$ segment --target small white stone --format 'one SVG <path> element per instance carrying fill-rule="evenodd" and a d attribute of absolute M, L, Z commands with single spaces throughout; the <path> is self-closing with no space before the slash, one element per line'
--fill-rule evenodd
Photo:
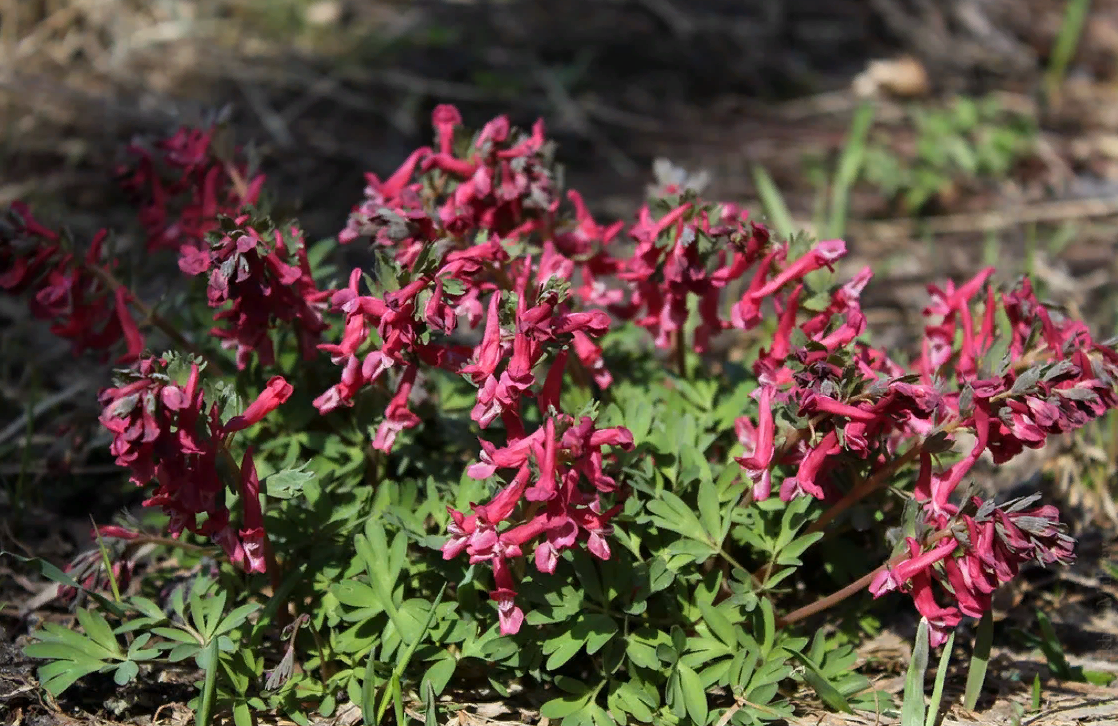
<path fill-rule="evenodd" d="M 319 27 L 336 24 L 341 18 L 343 9 L 342 4 L 336 0 L 321 0 L 308 5 L 305 11 L 305 21 L 310 25 Z"/>

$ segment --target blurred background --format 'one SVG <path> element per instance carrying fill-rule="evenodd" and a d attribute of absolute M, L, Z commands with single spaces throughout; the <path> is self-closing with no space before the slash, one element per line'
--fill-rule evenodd
<path fill-rule="evenodd" d="M 870 325 L 883 344 L 904 343 L 904 332 L 918 326 L 928 282 L 971 275 L 979 265 L 998 263 L 1002 282 L 1029 271 L 1047 297 L 1087 317 L 1101 338 L 1118 332 L 1118 254 L 1118 0 L 349 0 L 0 0 L 0 205 L 23 198 L 49 223 L 65 222 L 81 234 L 109 225 L 125 236 L 135 233 L 135 211 L 110 178 L 123 146 L 137 135 L 164 134 L 227 107 L 238 142 L 253 142 L 282 211 L 299 216 L 311 239 L 335 235 L 362 194 L 364 171 L 388 175 L 414 147 L 431 142 L 430 109 L 454 102 L 474 128 L 501 112 L 524 128 L 541 116 L 558 143 L 567 186 L 580 189 L 598 216 L 629 219 L 645 195 L 658 158 L 706 180 L 706 196 L 744 203 L 784 234 L 800 229 L 849 241 L 851 270 L 870 262 L 878 273 L 866 299 Z M 61 411 L 104 383 L 88 372 L 49 366 L 68 357 L 67 347 L 20 327 L 4 333 L 3 416 L 0 446 L 14 455 L 31 397 L 48 398 Z M 1118 522 L 1111 496 L 1118 422 L 1110 421 L 1093 455 L 1103 482 L 1092 496 L 1102 517 Z M 27 317 L 18 300 L 0 306 L 5 325 Z M 24 361 L 29 350 L 43 373 L 31 384 Z"/>

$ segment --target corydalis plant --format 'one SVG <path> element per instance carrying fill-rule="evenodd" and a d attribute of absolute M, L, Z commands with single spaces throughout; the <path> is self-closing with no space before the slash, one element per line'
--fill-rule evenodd
<path fill-rule="evenodd" d="M 503 632 L 516 632 L 522 619 L 507 561 L 533 546 L 538 569 L 551 571 L 556 552 L 582 537 L 602 556 L 597 529 L 575 526 L 579 506 L 602 517 L 614 508 L 529 484 L 533 477 L 554 477 L 551 451 L 559 397 L 565 379 L 584 384 L 588 370 L 603 387 L 613 379 L 593 341 L 620 320 L 631 320 L 651 333 L 656 347 L 704 352 L 727 329 L 751 330 L 775 316 L 773 333 L 753 362 L 758 414 L 739 417 L 736 428 L 744 451 L 737 459 L 752 482 L 751 498 L 765 499 L 776 485 L 783 500 L 809 495 L 827 506 L 812 528 L 821 530 L 854 503 L 903 478 L 906 464 L 921 463 L 913 496 L 925 503 L 929 517 L 954 516 L 951 494 L 988 446 L 999 461 L 1055 432 L 1079 427 L 1114 405 L 1111 373 L 1094 371 L 1082 355 L 1110 360 L 1079 323 L 1059 326 L 1025 287 L 1002 300 L 1013 334 L 1004 353 L 1019 367 L 1044 357 L 1075 358 L 1040 392 L 1024 371 L 1000 369 L 1001 383 L 972 384 L 995 335 L 993 291 L 980 318 L 965 305 L 988 280 L 991 270 L 960 287 L 934 288 L 921 358 L 910 368 L 858 340 L 867 327 L 858 299 L 873 273 L 866 267 L 844 284 L 821 288 L 814 272 L 833 269 L 847 252 L 842 240 L 781 242 L 734 205 L 710 203 L 669 183 L 627 230 L 595 224 L 575 192 L 569 193 L 575 224 L 569 223 L 547 162 L 542 122 L 527 136 L 517 136 L 500 117 L 468 141 L 455 138 L 460 119 L 455 110 L 441 106 L 433 115 L 437 149 L 419 148 L 386 182 L 369 174 L 365 202 L 354 210 L 342 240 L 365 237 L 392 257 L 376 277 L 382 293 L 362 296 L 358 271 L 332 301 L 347 317 L 343 341 L 322 346 L 343 369 L 342 381 L 315 402 L 323 413 L 349 403 L 358 391 L 395 368 L 397 384 L 373 445 L 388 451 L 399 431 L 420 424 L 407 405 L 423 366 L 437 366 L 464 376 L 478 388 L 472 417 L 484 429 L 501 418 L 505 442 L 482 441 L 484 455 L 510 456 L 512 475 L 495 498 L 468 515 L 455 511 L 444 556 L 466 552 L 473 562 L 491 562 Z M 957 433 L 976 434 L 979 444 L 957 464 L 933 474 L 929 457 L 950 448 Z M 953 624 L 921 590 L 916 603 L 931 620 L 937 641 Z M 594 491 L 598 468 L 567 470 L 573 492 Z M 545 424 L 526 432 L 522 403 L 534 394 Z M 1038 350 L 1025 344 L 1021 321 L 1039 319 L 1045 342 Z M 479 342 L 467 347 L 454 335 L 462 317 L 470 329 L 485 325 Z M 944 522 L 927 521 L 940 553 L 946 550 Z M 744 292 L 727 302 L 722 291 L 737 282 Z M 692 300 L 698 311 L 698 322 L 686 339 Z M 1066 561 L 1066 539 L 1061 541 L 1052 561 Z M 627 433 L 619 429 L 609 443 L 625 447 Z M 911 576 L 891 581 L 907 589 Z"/>
<path fill-rule="evenodd" d="M 131 481 L 141 487 L 154 480 L 156 489 L 143 506 L 160 507 L 169 517 L 168 530 L 175 538 L 186 530 L 209 538 L 222 547 L 230 561 L 251 572 L 266 572 L 267 539 L 260 502 L 260 488 L 251 448 L 246 451 L 239 468 L 228 449 L 229 438 L 261 420 L 290 397 L 293 388 L 281 377 L 273 377 L 258 397 L 243 412 L 222 423 L 217 400 L 206 401 L 199 365 L 165 357 L 143 359 L 134 370 L 122 372 L 116 386 L 103 390 L 99 399 L 104 408 L 100 421 L 114 436 L 111 448 L 117 464 L 130 470 Z M 240 495 L 244 514 L 240 529 L 233 525 L 224 499 L 228 487 Z"/>
<path fill-rule="evenodd" d="M 867 267 L 835 283 L 847 251 L 842 240 L 779 240 L 738 206 L 703 200 L 685 177 L 668 178 L 630 223 L 598 224 L 577 192 L 560 189 L 542 121 L 523 134 L 499 116 L 473 135 L 464 133 L 457 109 L 440 105 L 431 116 L 436 136 L 384 180 L 369 173 L 365 193 L 338 238 L 344 244 L 367 242 L 373 265 L 352 271 L 339 289 L 319 290 L 297 226 L 272 224 L 252 208 L 262 181 L 231 155 L 219 153 L 214 130 L 183 130 L 144 153 L 128 185 L 139 192 L 150 249 L 172 248 L 185 275 L 204 276 L 215 323 L 203 344 L 236 348 L 239 385 L 261 364 L 275 366 L 274 341 L 297 338 L 307 382 L 320 381 L 318 363 L 334 378 L 305 393 L 320 417 L 290 439 L 295 460 L 312 438 L 327 451 L 351 430 L 371 430 L 372 462 L 416 464 L 407 443 L 441 406 L 439 383 L 458 376 L 467 395 L 478 448 L 452 453 L 489 494 L 442 511 L 416 514 L 415 535 L 433 521 L 449 522 L 441 555 L 489 567 L 498 628 L 507 635 L 523 628 L 525 567 L 549 576 L 579 547 L 619 568 L 610 533 L 630 526 L 650 537 L 629 539 L 636 557 L 673 557 L 667 519 L 647 517 L 641 497 L 672 497 L 684 509 L 694 481 L 683 464 L 730 472 L 699 491 L 700 531 L 673 562 L 721 556 L 732 568 L 670 573 L 689 589 L 707 575 L 722 576 L 731 595 L 712 585 L 705 606 L 733 610 L 750 596 L 773 616 L 769 577 L 750 579 L 731 554 L 738 516 L 762 513 L 728 510 L 779 495 L 797 517 L 815 505 L 803 542 L 885 488 L 911 500 L 910 516 L 888 562 L 844 590 L 909 591 L 938 643 L 961 619 L 988 611 L 990 592 L 1027 562 L 1067 562 L 1074 550 L 1054 507 L 1030 500 L 997 505 L 963 493 L 985 453 L 1000 462 L 1093 420 L 1115 406 L 1116 353 L 1092 339 L 1085 326 L 1041 305 L 1026 281 L 999 295 L 988 269 L 959 286 L 933 287 L 918 359 L 907 366 L 868 344 L 860 296 L 873 275 Z M 228 445 L 236 433 L 263 419 L 293 393 L 283 377 L 274 377 L 243 415 L 231 418 L 218 404 L 228 391 L 202 388 L 202 367 L 137 355 L 139 362 L 103 395 L 103 424 L 113 435 L 112 453 L 138 484 L 156 483 L 148 504 L 168 511 L 174 535 L 187 531 L 216 540 L 236 567 L 273 574 L 252 447 L 236 462 Z M 717 443 L 685 452 L 643 437 L 637 457 L 628 417 L 609 399 L 636 391 L 654 401 L 656 387 L 697 396 L 688 355 L 706 353 L 719 336 L 745 334 L 762 342 L 743 373 L 753 390 L 740 409 L 707 417 L 703 436 Z M 645 332 L 652 347 L 672 353 L 655 384 L 624 380 L 632 370 L 611 368 L 599 344 L 626 322 Z M 69 269 L 40 228 L 25 224 L 0 251 L 14 262 L 11 289 L 34 289 L 44 275 Z M 352 421 L 357 397 L 375 388 L 388 403 L 370 420 Z M 345 485 L 347 497 L 375 480 L 378 498 L 398 485 L 373 468 Z M 832 596 L 761 624 L 771 631 L 834 603 Z M 637 478 L 644 467 L 654 478 L 671 471 L 671 493 Z M 393 610 L 383 605 L 401 635 L 413 619 Z M 140 304 L 117 286 L 118 310 Z M 738 469 L 747 483 L 741 503 L 733 492 Z M 384 563 L 363 557 L 371 583 Z M 240 522 L 233 514 L 232 494 L 242 501 Z M 384 582 L 391 603 L 402 590 Z M 738 450 L 725 429 L 734 419 Z M 689 649 L 671 636 L 677 658 Z M 775 555 L 763 574 L 783 565 Z M 598 402 L 613 410 L 598 419 Z M 368 514 L 355 505 L 346 516 Z"/>

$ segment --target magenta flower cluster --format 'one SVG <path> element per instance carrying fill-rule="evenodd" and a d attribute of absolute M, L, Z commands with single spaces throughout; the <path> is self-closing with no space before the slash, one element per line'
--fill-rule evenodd
<path fill-rule="evenodd" d="M 145 232 L 147 251 L 166 249 L 177 251 L 185 244 L 200 245 L 207 233 L 217 229 L 220 216 L 237 216 L 243 206 L 257 203 L 265 178 L 260 173 L 250 177 L 247 164 L 236 158 L 221 158 L 215 148 L 215 137 L 220 129 L 216 125 L 203 129 L 182 127 L 169 137 L 151 143 L 138 139 L 125 149 L 132 158 L 118 169 L 118 183 L 133 199 L 138 208 L 139 221 Z"/>
<path fill-rule="evenodd" d="M 1024 561 L 1067 562 L 1073 557 L 1072 543 L 1052 506 L 1023 511 L 1021 503 L 997 506 L 974 498 L 975 514 L 963 512 L 953 498 L 986 452 L 997 465 L 1051 437 L 1077 429 L 1118 405 L 1114 384 L 1118 376 L 1118 352 L 1093 340 L 1083 323 L 1058 316 L 1039 303 L 1027 279 L 999 297 L 988 283 L 992 267 L 961 286 L 931 287 L 920 358 L 909 368 L 890 360 L 885 353 L 856 342 L 840 357 L 834 341 L 848 347 L 865 324 L 857 305 L 857 293 L 868 278 L 868 271 L 834 293 L 825 312 L 806 318 L 795 333 L 777 331 L 773 348 L 784 355 L 763 354 L 754 365 L 760 381 L 758 421 L 742 418 L 736 424 L 745 452 L 738 460 L 754 483 L 754 498 L 768 497 L 774 476 L 783 475 L 778 492 L 784 501 L 805 494 L 841 508 L 850 496 L 836 486 L 837 473 L 863 470 L 872 484 L 872 472 L 890 468 L 903 457 L 920 462 L 913 495 L 923 506 L 922 522 L 929 541 L 908 540 L 910 559 L 885 570 L 870 588 L 876 596 L 894 589 L 907 590 L 932 626 L 933 644 L 941 643 L 963 615 L 977 616 L 987 609 L 992 588 L 1014 576 Z M 969 434 L 970 446 L 959 460 L 937 472 L 932 454 L 951 446 L 961 433 Z M 809 420 L 810 427 L 780 434 L 776 424 L 782 413 L 789 420 Z M 931 588 L 943 582 L 943 594 L 955 602 L 939 606 Z M 841 322 L 820 317 L 842 309 Z M 1005 321 L 1006 336 L 998 336 L 998 315 Z M 800 340 L 785 353 L 783 340 Z"/>
<path fill-rule="evenodd" d="M 276 361 L 270 333 L 278 320 L 295 332 L 305 360 L 313 359 L 322 333 L 328 328 L 322 316 L 329 293 L 318 290 L 310 269 L 302 231 L 295 225 L 273 229 L 246 213 L 225 221 L 220 231 L 209 232 L 201 243 L 184 243 L 180 249 L 179 268 L 188 275 L 208 274 L 207 298 L 212 307 L 221 309 L 213 316 L 217 324 L 210 333 L 226 347 L 235 348 L 238 369 L 246 366 L 252 353 L 256 353 L 261 365 L 270 366 Z"/>
<path fill-rule="evenodd" d="M 133 482 L 141 487 L 154 480 L 156 489 L 143 505 L 160 507 L 169 517 L 168 529 L 175 538 L 185 531 L 208 537 L 221 546 L 231 561 L 249 572 L 265 572 L 266 535 L 259 495 L 260 486 L 250 448 L 245 454 L 238 473 L 227 450 L 229 436 L 257 423 L 289 398 L 293 388 L 281 377 L 274 377 L 242 414 L 221 423 L 217 401 L 207 402 L 202 388 L 200 366 L 192 364 L 186 381 L 173 381 L 168 375 L 166 359 L 148 358 L 140 361 L 124 380 L 100 393 L 100 403 L 105 407 L 99 421 L 113 434 L 111 450 L 117 464 L 129 470 Z M 232 523 L 225 499 L 227 476 L 237 475 L 237 492 L 242 496 L 243 520 L 239 528 Z"/>
<path fill-rule="evenodd" d="M 50 321 L 52 334 L 72 342 L 74 354 L 79 355 L 88 350 L 104 351 L 125 342 L 126 352 L 117 359 L 122 363 L 137 361 L 145 347 L 143 337 L 129 307 L 133 299 L 132 293 L 125 288 L 111 285 L 111 262 L 103 250 L 109 232 L 101 230 L 94 236 L 84 255 L 78 255 L 58 231 L 49 229 L 34 219 L 26 205 L 16 201 L 0 218 L 0 288 L 11 294 L 28 294 L 30 312 L 35 318 Z"/>

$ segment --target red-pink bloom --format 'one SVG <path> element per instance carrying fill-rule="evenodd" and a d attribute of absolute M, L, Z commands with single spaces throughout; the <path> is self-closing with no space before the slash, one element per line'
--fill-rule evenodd
<path fill-rule="evenodd" d="M 965 510 L 942 513 L 927 508 L 925 518 L 928 531 L 950 529 L 950 534 L 924 553 L 916 539 L 907 538 L 909 558 L 881 572 L 869 586 L 875 598 L 895 589 L 911 592 L 918 611 L 927 618 L 932 627 L 932 646 L 941 644 L 963 616 L 980 617 L 990 609 L 991 595 L 998 585 L 1015 577 L 1023 564 L 1030 561 L 1043 565 L 1071 562 L 1074 557 L 1073 542 L 1058 519 L 1056 508 L 1049 505 L 1031 509 L 1026 508 L 1040 495 L 998 505 L 973 497 Z M 949 606 L 940 605 L 935 592 L 937 588 L 952 602 Z"/>
<path fill-rule="evenodd" d="M 807 274 L 823 267 L 832 268 L 834 263 L 846 253 L 845 241 L 840 240 L 820 241 L 815 248 L 790 264 L 765 285 L 746 294 L 752 299 L 757 300 L 771 295 L 793 280 L 800 280 Z"/>
<path fill-rule="evenodd" d="M 432 111 L 432 123 L 437 131 L 439 150 L 440 154 L 450 154 L 452 150 L 453 137 L 455 128 L 462 124 L 462 117 L 454 106 L 446 104 L 441 104 Z"/>
<path fill-rule="evenodd" d="M 243 414 L 234 417 L 222 428 L 226 434 L 242 430 L 259 422 L 266 416 L 278 407 L 287 401 L 293 391 L 293 387 L 281 376 L 275 376 L 270 379 L 262 392 L 245 410 Z"/>
<path fill-rule="evenodd" d="M 274 351 L 269 333 L 277 321 L 281 321 L 295 331 L 305 360 L 312 359 L 321 334 L 327 327 L 322 315 L 328 293 L 318 290 L 311 273 L 302 234 L 296 227 L 270 229 L 262 233 L 256 228 L 264 222 L 242 214 L 233 221 L 237 228 L 219 237 L 211 236 L 204 247 L 184 246 L 178 266 L 187 274 L 208 274 L 207 296 L 211 307 L 220 308 L 213 318 L 219 325 L 210 331 L 227 346 L 237 348 L 237 366 L 243 369 L 254 351 L 265 366 L 274 364 Z"/>
<path fill-rule="evenodd" d="M 795 476 L 786 478 L 781 485 L 780 498 L 784 501 L 789 501 L 794 497 L 806 494 L 822 500 L 826 495 L 821 485 L 817 480 L 825 469 L 825 464 L 828 458 L 841 450 L 835 432 L 831 430 L 818 443 L 810 447 L 808 453 L 803 457 Z"/>
<path fill-rule="evenodd" d="M 609 493 L 618 491 L 617 483 L 603 471 L 607 463 L 602 448 L 608 446 L 632 449 L 632 434 L 624 428 L 597 429 L 589 417 L 576 422 L 567 416 L 546 417 L 544 424 L 530 435 L 517 438 L 501 449 L 483 440 L 481 462 L 468 468 L 468 475 L 475 478 L 489 478 L 502 469 L 515 469 L 515 476 L 487 504 L 473 504 L 473 514 L 468 516 L 450 509 L 452 521 L 448 528 L 449 537 L 442 549 L 444 558 L 450 559 L 466 551 L 472 563 L 490 562 L 511 614 L 515 605 L 511 577 L 502 583 L 507 558 L 522 556 L 529 542 L 536 541 L 534 559 L 540 572 L 553 572 L 562 551 L 583 540 L 592 554 L 605 560 L 610 554 L 607 538 L 611 531 L 609 521 L 620 509 L 619 505 L 604 511 L 598 492 Z M 531 518 L 511 525 L 522 502 L 543 502 L 546 507 Z M 589 481 L 597 492 L 583 492 L 579 487 L 580 480 Z M 515 618 L 510 616 L 504 625 L 519 627 Z"/>
<path fill-rule="evenodd" d="M 122 363 L 130 363 L 140 359 L 145 342 L 129 308 L 133 296 L 125 287 L 109 285 L 112 264 L 101 258 L 108 231 L 102 230 L 95 234 L 84 257 L 80 258 L 62 247 L 59 234 L 48 229 L 34 219 L 25 205 L 16 201 L 0 219 L 0 261 L 6 270 L 0 274 L 0 287 L 12 293 L 31 292 L 28 302 L 33 317 L 53 322 L 49 330 L 56 336 L 71 341 L 75 355 L 91 350 L 104 351 L 124 342 L 126 350 L 117 360 Z"/>
<path fill-rule="evenodd" d="M 92 535 L 94 538 L 101 537 L 130 541 L 141 537 L 141 533 L 116 525 L 98 525 L 93 528 Z"/>
<path fill-rule="evenodd" d="M 237 533 L 240 537 L 241 565 L 248 573 L 260 573 L 267 572 L 267 564 L 265 554 L 267 546 L 267 535 L 264 529 L 264 512 L 260 507 L 260 481 L 256 474 L 256 464 L 253 460 L 253 449 L 250 445 L 245 452 L 245 457 L 240 464 L 240 495 L 241 505 L 244 509 L 244 521 Z"/>
<path fill-rule="evenodd" d="M 202 243 L 206 234 L 217 228 L 219 216 L 236 216 L 244 206 L 257 203 L 264 181 L 263 175 L 251 175 L 247 165 L 240 161 L 220 159 L 211 145 L 216 128 L 192 129 L 182 127 L 171 136 L 149 145 L 141 141 L 134 142 L 127 149 L 137 158 L 134 167 L 123 167 L 118 171 L 120 185 L 140 206 L 139 219 L 146 233 L 148 250 L 166 249 L 177 250 L 187 245 L 196 247 Z"/>
<path fill-rule="evenodd" d="M 736 460 L 746 471 L 753 484 L 754 498 L 758 500 L 767 499 L 771 491 L 771 465 L 775 452 L 774 441 L 775 425 L 772 408 L 774 393 L 773 387 L 762 385 L 758 390 L 758 409 L 759 419 L 756 427 L 747 417 L 740 417 L 735 423 L 736 433 L 745 450 Z"/>
<path fill-rule="evenodd" d="M 176 537 L 186 530 L 211 538 L 225 550 L 231 561 L 250 571 L 264 571 L 263 549 L 266 545 L 259 499 L 259 482 L 250 452 L 246 453 L 236 487 L 242 498 L 244 517 L 240 530 L 231 524 L 224 493 L 230 483 L 223 481 L 218 465 L 228 434 L 261 419 L 290 395 L 290 386 L 281 378 L 275 378 L 243 416 L 221 425 L 216 403 L 207 404 L 200 382 L 200 368 L 194 363 L 184 386 L 167 380 L 165 359 L 143 358 L 115 387 L 103 390 L 99 397 L 104 408 L 100 421 L 114 437 L 110 449 L 118 465 L 129 468 L 132 481 L 141 487 L 154 480 L 156 489 L 143 505 L 161 507 L 169 516 L 168 530 Z"/>
<path fill-rule="evenodd" d="M 408 401 L 418 370 L 415 366 L 408 366 L 402 375 L 394 395 L 385 410 L 385 419 L 379 424 L 372 448 L 387 452 L 391 450 L 397 435 L 401 430 L 413 428 L 419 425 L 420 421 L 419 417 L 408 409 Z"/>

